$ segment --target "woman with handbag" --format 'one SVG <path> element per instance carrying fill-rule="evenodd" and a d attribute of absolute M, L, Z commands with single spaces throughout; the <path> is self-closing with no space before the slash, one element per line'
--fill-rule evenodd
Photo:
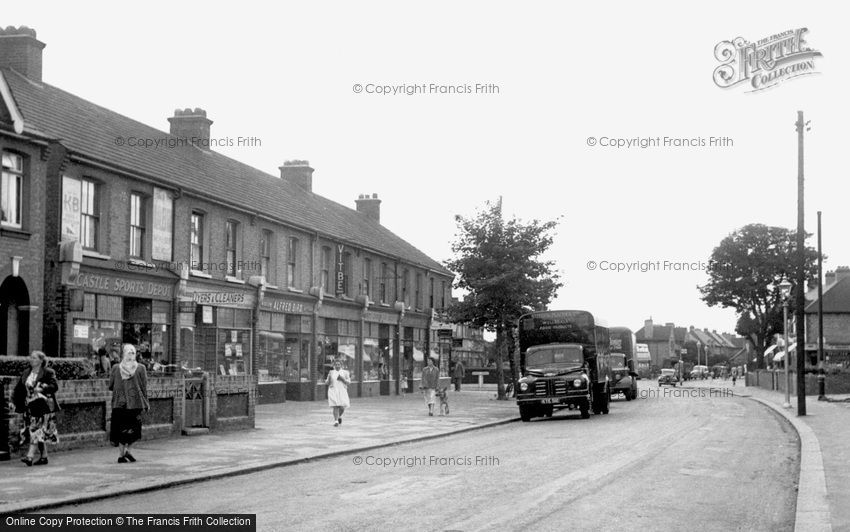
<path fill-rule="evenodd" d="M 347 388 L 351 381 L 349 371 L 342 369 L 342 364 L 340 360 L 336 359 L 333 364 L 333 368 L 328 375 L 325 382 L 327 386 L 328 394 L 328 403 L 332 410 L 334 418 L 334 426 L 337 427 L 342 423 L 342 416 L 346 408 L 350 406 L 350 402 Z"/>
<path fill-rule="evenodd" d="M 58 410 L 55 394 L 59 388 L 54 371 L 47 367 L 47 358 L 44 352 L 34 350 L 29 357 L 30 367 L 22 375 L 13 392 L 13 402 L 16 412 L 24 414 L 24 422 L 20 434 L 21 445 L 28 443 L 29 447 L 27 454 L 22 460 L 27 466 L 48 464 L 47 443 L 58 443 L 58 437 L 54 412 Z M 34 462 L 36 449 L 40 454 L 39 459 Z"/>
<path fill-rule="evenodd" d="M 136 458 L 129 452 L 132 444 L 141 438 L 142 424 L 141 420 L 142 412 L 150 409 L 147 394 L 147 378 L 145 366 L 137 362 L 136 351 L 134 346 L 130 344 L 124 344 L 122 352 L 122 359 L 120 363 L 112 367 L 109 385 L 109 389 L 113 392 L 112 401 L 112 415 L 110 429 L 110 440 L 113 446 L 119 447 L 119 454 L 118 463 L 136 462 Z"/>

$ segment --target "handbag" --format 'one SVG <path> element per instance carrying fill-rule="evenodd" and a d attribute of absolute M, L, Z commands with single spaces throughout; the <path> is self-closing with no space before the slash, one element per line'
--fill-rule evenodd
<path fill-rule="evenodd" d="M 42 394 L 38 393 L 33 395 L 27 402 L 26 407 L 30 416 L 35 417 L 42 417 L 50 413 L 51 409 L 47 398 Z"/>

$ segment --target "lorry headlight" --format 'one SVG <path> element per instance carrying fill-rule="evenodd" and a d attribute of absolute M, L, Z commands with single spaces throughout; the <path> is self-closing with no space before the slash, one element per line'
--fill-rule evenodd
<path fill-rule="evenodd" d="M 573 384 L 573 386 L 577 388 L 582 386 L 583 381 L 580 379 L 575 379 L 572 384 Z"/>
<path fill-rule="evenodd" d="M 526 382 L 522 382 L 521 384 L 520 382 L 520 391 L 527 391 L 528 389 L 528 385 Z"/>

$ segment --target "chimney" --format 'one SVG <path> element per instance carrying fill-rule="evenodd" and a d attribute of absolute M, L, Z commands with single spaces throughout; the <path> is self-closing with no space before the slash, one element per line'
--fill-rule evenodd
<path fill-rule="evenodd" d="M 839 266 L 835 271 L 834 276 L 835 274 L 835 282 L 840 282 L 843 278 L 850 277 L 850 267 L 844 266 Z"/>
<path fill-rule="evenodd" d="M 36 31 L 25 26 L 18 28 L 9 26 L 4 29 L 0 28 L 0 67 L 10 68 L 34 82 L 42 83 L 42 51 L 46 44 L 36 40 Z"/>
<path fill-rule="evenodd" d="M 836 273 L 833 271 L 828 271 L 825 273 L 824 280 L 824 287 L 827 287 L 835 283 L 836 279 Z"/>
<path fill-rule="evenodd" d="M 674 327 L 674 323 L 672 322 L 667 322 L 666 324 L 665 322 L 665 327 L 672 327 L 670 328 Z"/>
<path fill-rule="evenodd" d="M 369 218 L 379 223 L 380 223 L 380 207 L 381 201 L 376 193 L 371 194 L 371 198 L 369 194 L 361 195 L 359 197 L 356 201 L 356 210 L 361 213 L 365 214 Z"/>
<path fill-rule="evenodd" d="M 309 161 L 305 160 L 292 160 L 284 162 L 283 166 L 279 167 L 282 179 L 295 184 L 303 188 L 308 192 L 312 192 L 312 176 L 314 169 L 309 166 Z"/>
<path fill-rule="evenodd" d="M 645 321 L 644 331 L 644 335 L 646 339 L 652 339 L 653 337 L 654 331 L 654 327 L 653 322 L 651 317 L 650 319 L 646 320 Z"/>
<path fill-rule="evenodd" d="M 183 110 L 175 109 L 173 117 L 168 118 L 170 125 L 170 135 L 187 140 L 186 142 L 209 152 L 210 148 L 210 126 L 213 122 L 207 118 L 206 111 L 199 108 L 191 109 L 187 108 Z"/>

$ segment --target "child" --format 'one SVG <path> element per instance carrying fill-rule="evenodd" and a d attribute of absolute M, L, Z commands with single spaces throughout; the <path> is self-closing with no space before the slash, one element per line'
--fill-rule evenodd
<path fill-rule="evenodd" d="M 402 374 L 401 379 L 402 379 L 400 384 L 401 390 L 401 395 L 403 396 L 407 393 L 408 385 L 407 378 L 405 374 Z"/>

